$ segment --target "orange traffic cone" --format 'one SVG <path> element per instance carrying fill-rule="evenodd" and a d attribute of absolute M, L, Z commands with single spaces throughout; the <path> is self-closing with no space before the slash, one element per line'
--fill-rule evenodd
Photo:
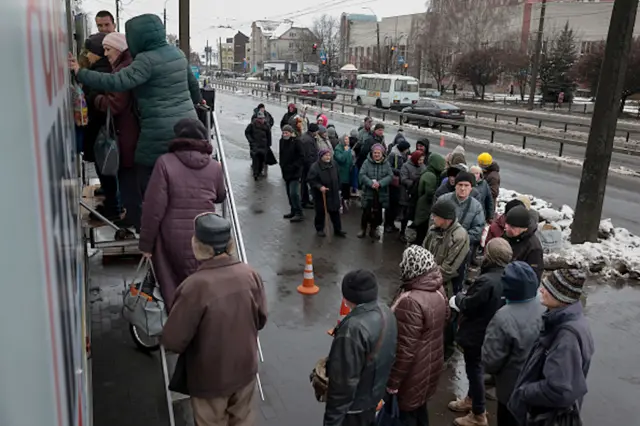
<path fill-rule="evenodd" d="M 440 147 L 444 147 L 445 145 L 445 140 L 444 136 L 441 136 L 440 143 Z"/>
<path fill-rule="evenodd" d="M 351 310 L 347 305 L 345 300 L 343 297 L 341 304 L 339 312 L 339 317 L 337 321 L 337 325 L 338 324 L 343 320 L 345 316 L 349 314 Z M 326 333 L 333 336 L 335 329 L 336 328 L 333 328 L 329 330 Z"/>
<path fill-rule="evenodd" d="M 312 255 L 307 253 L 306 257 L 306 261 L 304 273 L 303 283 L 297 287 L 297 291 L 302 294 L 309 295 L 313 295 L 319 293 L 319 287 L 315 285 L 314 274 L 313 276 Z"/>

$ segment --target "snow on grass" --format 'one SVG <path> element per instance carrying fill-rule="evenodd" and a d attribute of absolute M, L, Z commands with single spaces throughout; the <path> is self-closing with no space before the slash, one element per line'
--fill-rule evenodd
<path fill-rule="evenodd" d="M 531 209 L 536 210 L 540 216 L 539 233 L 543 227 L 560 230 L 562 239 L 559 249 L 545 254 L 545 269 L 555 269 L 563 267 L 573 267 L 588 270 L 593 273 L 599 273 L 608 277 L 625 277 L 635 279 L 640 279 L 640 237 L 634 235 L 624 228 L 616 228 L 609 219 L 602 220 L 600 224 L 598 242 L 594 243 L 574 244 L 570 243 L 571 228 L 575 211 L 565 204 L 559 209 L 554 208 L 549 202 L 529 195 L 524 195 L 531 200 Z M 501 188 L 498 200 L 498 212 L 502 213 L 507 202 L 522 195 L 514 191 Z"/>
<path fill-rule="evenodd" d="M 436 129 L 421 127 L 411 124 L 401 124 L 396 121 L 391 120 L 387 120 L 388 123 L 405 128 L 409 128 L 416 132 L 443 138 L 460 141 L 464 144 L 469 144 L 488 147 L 494 150 L 498 150 L 524 156 L 546 159 L 570 165 L 582 167 L 583 160 L 565 156 L 560 157 L 550 153 L 520 147 L 515 145 L 505 144 L 468 136 L 465 138 L 461 134 L 443 131 Z M 344 116 L 364 119 L 365 115 L 339 111 L 315 106 L 306 105 L 308 117 L 315 116 L 312 111 L 321 111 L 328 113 Z M 627 176 L 640 177 L 640 172 L 621 166 L 611 166 L 609 170 L 613 173 Z M 264 98 L 261 96 L 252 94 L 250 91 L 238 90 L 234 93 L 253 97 Z M 272 102 L 286 103 L 286 100 L 279 100 L 270 96 L 269 100 Z"/>

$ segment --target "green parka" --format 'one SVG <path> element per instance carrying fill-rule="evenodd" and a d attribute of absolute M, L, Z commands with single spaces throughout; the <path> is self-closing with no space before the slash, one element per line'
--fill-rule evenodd
<path fill-rule="evenodd" d="M 359 173 L 359 179 L 363 193 L 361 199 L 361 205 L 365 209 L 373 205 L 375 191 L 378 191 L 378 200 L 382 208 L 389 208 L 389 186 L 392 180 L 393 173 L 390 165 L 384 155 L 379 162 L 374 161 L 370 153 L 362 166 Z M 373 180 L 377 180 L 380 186 L 377 190 L 372 188 Z"/>
<path fill-rule="evenodd" d="M 440 176 L 445 168 L 446 160 L 439 154 L 435 153 L 431 153 L 428 160 L 426 169 L 421 175 L 418 188 L 418 199 L 416 207 L 414 224 L 419 225 L 429 221 L 432 206 L 435 193 L 440 184 Z"/>
<path fill-rule="evenodd" d="M 131 19 L 125 23 L 127 44 L 133 57 L 131 65 L 113 74 L 95 72 L 84 69 L 79 71 L 77 77 L 79 82 L 93 88 L 110 92 L 123 92 L 132 90 L 135 96 L 140 117 L 140 133 L 135 155 L 135 163 L 152 167 L 158 157 L 168 152 L 168 142 L 175 137 L 173 127 L 182 118 L 198 118 L 193 105 L 202 101 L 198 83 L 190 68 L 187 60 L 182 52 L 176 47 L 167 43 L 165 29 L 159 17 L 153 14 L 144 14 Z"/>
<path fill-rule="evenodd" d="M 353 152 L 351 148 L 347 149 L 345 147 L 344 142 L 340 141 L 336 146 L 334 150 L 334 158 L 338 166 L 339 176 L 341 184 L 346 184 L 350 183 L 351 173 L 351 169 L 353 165 Z"/>

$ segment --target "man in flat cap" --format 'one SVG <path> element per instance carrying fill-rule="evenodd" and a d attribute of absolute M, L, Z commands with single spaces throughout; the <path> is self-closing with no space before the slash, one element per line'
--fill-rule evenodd
<path fill-rule="evenodd" d="M 262 280 L 255 270 L 234 256 L 235 249 L 229 221 L 214 213 L 203 213 L 195 218 L 195 229 L 192 245 L 195 256 L 201 263 L 199 269 L 182 283 L 177 289 L 174 303 L 162 335 L 162 343 L 167 350 L 184 355 L 186 367 L 186 386 L 190 397 L 197 426 L 211 426 L 223 424 L 252 425 L 256 422 L 252 403 L 258 368 L 258 354 L 257 339 L 258 333 L 265 325 L 267 317 L 266 302 Z"/>

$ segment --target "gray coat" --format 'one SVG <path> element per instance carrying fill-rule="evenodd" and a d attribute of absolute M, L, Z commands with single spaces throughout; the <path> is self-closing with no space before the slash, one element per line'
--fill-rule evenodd
<path fill-rule="evenodd" d="M 415 193 L 417 194 L 417 190 L 421 174 L 426 170 L 426 165 L 417 166 L 412 163 L 411 160 L 407 160 L 402 166 L 400 170 L 400 195 L 399 204 L 403 206 L 410 206 L 412 203 L 410 197 L 411 192 L 413 191 L 415 185 Z M 414 206 L 417 201 L 417 197 L 413 201 Z"/>
<path fill-rule="evenodd" d="M 461 202 L 457 197 L 455 192 L 441 195 L 440 199 L 444 199 L 452 201 L 457 207 L 457 219 L 467 232 L 469 236 L 470 245 L 472 246 L 480 243 L 485 223 L 484 209 L 478 200 L 472 196 L 469 196 L 466 200 Z"/>
<path fill-rule="evenodd" d="M 484 210 L 486 221 L 493 219 L 495 208 L 490 186 L 484 179 L 479 181 L 474 189 L 479 193 L 475 197 L 481 204 Z"/>
<path fill-rule="evenodd" d="M 509 302 L 495 313 L 487 328 L 482 349 L 482 360 L 486 373 L 495 376 L 497 397 L 499 402 L 506 405 L 512 393 L 518 377 L 531 349 L 539 335 L 542 325 L 542 315 L 545 309 L 536 298 L 522 303 Z"/>

